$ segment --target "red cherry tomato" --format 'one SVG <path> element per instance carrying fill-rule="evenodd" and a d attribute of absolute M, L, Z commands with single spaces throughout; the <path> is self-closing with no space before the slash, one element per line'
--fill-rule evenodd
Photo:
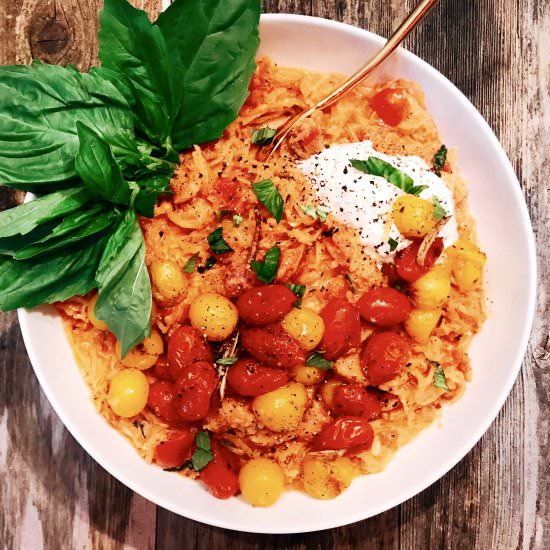
<path fill-rule="evenodd" d="M 241 332 L 241 343 L 251 356 L 261 363 L 271 367 L 290 368 L 294 366 L 303 365 L 306 360 L 305 354 L 299 343 L 285 332 L 283 330 L 280 325 L 276 324 L 258 328 L 243 329 Z"/>
<path fill-rule="evenodd" d="M 356 304 L 363 319 L 371 323 L 381 326 L 393 326 L 405 320 L 408 316 L 412 308 L 409 299 L 402 293 L 390 287 L 380 287 L 366 291 Z"/>
<path fill-rule="evenodd" d="M 217 385 L 218 379 L 215 369 L 211 364 L 204 361 L 198 361 L 186 367 L 175 384 L 175 389 L 177 396 L 177 410 L 179 415 L 182 419 L 190 422 L 200 420 L 207 416 L 210 406 L 211 397 Z"/>
<path fill-rule="evenodd" d="M 227 374 L 227 382 L 235 392 L 243 396 L 257 396 L 277 389 L 285 385 L 288 381 L 288 376 L 286 372 L 280 369 L 276 368 L 262 366 L 252 359 L 241 359 L 231 366 Z"/>
<path fill-rule="evenodd" d="M 336 387 L 334 394 L 332 411 L 338 416 L 347 415 L 364 417 L 368 420 L 373 420 L 379 417 L 382 411 L 382 404 L 379 398 L 358 384 L 343 384 Z"/>
<path fill-rule="evenodd" d="M 374 433 L 372 428 L 366 418 L 353 416 L 341 416 L 335 420 L 332 424 L 325 426 L 312 442 L 311 447 L 311 451 L 334 450 L 359 448 L 366 450 L 371 447 L 374 437 Z"/>
<path fill-rule="evenodd" d="M 155 461 L 161 468 L 175 468 L 182 465 L 191 458 L 197 429 L 193 427 L 183 427 L 175 433 L 171 435 L 169 439 L 158 444 L 155 449 Z"/>
<path fill-rule="evenodd" d="M 195 361 L 204 361 L 213 362 L 213 357 L 212 352 L 209 345 L 203 340 L 198 332 L 193 328 L 189 326 L 183 326 L 176 330 L 169 338 L 167 354 L 173 380 L 177 380 L 181 375 L 184 369 Z"/>
<path fill-rule="evenodd" d="M 387 278 L 388 285 L 393 286 L 401 281 L 401 280 L 397 272 L 396 265 L 392 262 L 387 262 L 382 265 L 381 270 L 382 274 Z"/>
<path fill-rule="evenodd" d="M 371 100 L 371 106 L 382 120 L 389 126 L 396 126 L 403 120 L 407 106 L 407 100 L 404 96 L 402 90 L 394 88 L 385 88 L 376 94 Z"/>
<path fill-rule="evenodd" d="M 420 266 L 417 261 L 417 256 L 421 241 L 415 241 L 406 248 L 397 253 L 395 259 L 395 265 L 398 276 L 402 279 L 408 282 L 414 282 L 429 271 L 437 259 L 441 254 L 444 248 L 443 239 L 436 238 L 427 253 L 424 266 Z"/>
<path fill-rule="evenodd" d="M 153 369 L 153 373 L 155 377 L 159 380 L 166 381 L 173 381 L 172 375 L 170 367 L 170 364 L 166 355 L 160 355 Z"/>
<path fill-rule="evenodd" d="M 157 381 L 149 386 L 148 405 L 155 415 L 167 422 L 173 424 L 181 423 L 181 419 L 178 414 L 177 409 L 176 391 L 172 382 L 162 381 Z"/>
<path fill-rule="evenodd" d="M 361 364 L 369 382 L 373 385 L 379 385 L 389 381 L 399 374 L 402 367 L 406 364 L 410 350 L 410 344 L 406 338 L 394 332 L 389 331 L 372 334 L 367 341 L 361 356 Z"/>
<path fill-rule="evenodd" d="M 296 295 L 286 286 L 273 284 L 249 289 L 240 296 L 236 302 L 240 318 L 246 323 L 252 325 L 264 325 L 273 323 L 282 319 L 292 308 L 297 299 Z"/>
<path fill-rule="evenodd" d="M 213 438 L 211 442 L 211 446 L 214 458 L 207 466 L 200 471 L 199 477 L 215 497 L 221 499 L 226 499 L 237 494 L 239 491 L 238 472 L 237 459 L 230 451 Z"/>
<path fill-rule="evenodd" d="M 325 329 L 322 340 L 319 346 L 325 352 L 324 356 L 326 359 L 333 360 L 346 353 L 352 349 L 360 347 L 360 332 L 361 328 L 359 312 L 356 306 L 344 299 L 332 299 L 323 309 L 319 315 L 323 318 Z"/>

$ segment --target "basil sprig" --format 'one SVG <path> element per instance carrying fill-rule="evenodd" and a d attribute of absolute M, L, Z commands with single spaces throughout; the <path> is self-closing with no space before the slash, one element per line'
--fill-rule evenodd
<path fill-rule="evenodd" d="M 269 145 L 273 140 L 277 132 L 277 130 L 267 127 L 259 129 L 253 129 L 251 137 L 251 143 L 261 146 Z"/>
<path fill-rule="evenodd" d="M 423 190 L 429 187 L 425 185 L 415 186 L 412 178 L 386 161 L 373 156 L 371 156 L 366 160 L 351 159 L 350 163 L 354 168 L 371 175 L 382 177 L 400 189 L 409 194 L 415 195 L 419 195 Z"/>
<path fill-rule="evenodd" d="M 441 177 L 441 171 L 445 164 L 448 150 L 443 143 L 438 150 L 434 155 L 432 161 L 434 171 L 437 176 Z"/>
<path fill-rule="evenodd" d="M 296 295 L 298 299 L 294 303 L 293 305 L 299 309 L 302 303 L 302 300 L 306 290 L 306 285 L 302 284 L 287 284 L 286 286 Z"/>
<path fill-rule="evenodd" d="M 432 214 L 435 219 L 439 221 L 446 217 L 447 213 L 446 211 L 441 204 L 437 196 L 434 195 L 432 198 L 432 203 L 434 207 Z"/>
<path fill-rule="evenodd" d="M 324 351 L 316 351 L 311 354 L 307 359 L 305 365 L 308 366 L 319 368 L 323 370 L 327 370 L 331 368 L 333 364 L 333 362 L 324 358 Z"/>
<path fill-rule="evenodd" d="M 252 189 L 258 199 L 266 208 L 279 224 L 282 218 L 284 205 L 283 200 L 278 190 L 270 179 L 266 179 L 256 183 L 252 184 Z"/>
<path fill-rule="evenodd" d="M 195 471 L 199 471 L 206 467 L 214 458 L 211 448 L 211 444 L 209 435 L 207 431 L 201 431 L 197 433 L 195 440 L 196 448 L 191 458 L 192 467 Z"/>
<path fill-rule="evenodd" d="M 450 389 L 447 384 L 445 373 L 443 368 L 441 367 L 439 362 L 433 361 L 429 361 L 435 368 L 433 381 L 434 387 L 439 388 L 446 390 Z"/>
<path fill-rule="evenodd" d="M 271 283 L 275 279 L 277 272 L 280 255 L 280 251 L 279 246 L 275 245 L 267 251 L 263 261 L 251 261 L 250 264 L 256 275 L 260 280 L 267 284 Z"/>
<path fill-rule="evenodd" d="M 168 192 L 170 179 L 178 161 L 178 150 L 218 138 L 237 114 L 248 94 L 248 84 L 255 67 L 260 7 L 259 0 L 177 0 L 152 24 L 144 11 L 133 8 L 126 0 L 106 0 L 100 16 L 99 51 L 102 66 L 81 74 L 76 68 L 40 64 L 0 67 L 0 179 L 4 184 L 41 195 L 35 201 L 0 213 L 0 308 L 7 310 L 59 301 L 97 289 L 100 293 L 94 310 L 119 340 L 123 355 L 149 333 L 152 302 L 150 281 L 145 262 L 145 246 L 137 214 L 152 217 L 158 196 Z M 223 236 L 213 248 L 222 246 Z"/>
<path fill-rule="evenodd" d="M 207 240 L 209 245 L 211 249 L 214 253 L 219 254 L 233 252 L 233 250 L 226 242 L 223 237 L 223 231 L 222 227 L 219 227 L 216 229 L 207 236 Z"/>

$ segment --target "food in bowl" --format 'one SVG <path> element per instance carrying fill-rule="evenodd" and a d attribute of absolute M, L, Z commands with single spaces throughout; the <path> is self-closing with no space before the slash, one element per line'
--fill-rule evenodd
<path fill-rule="evenodd" d="M 466 188 L 457 171 L 452 150 L 447 154 L 416 83 L 399 80 L 361 88 L 301 125 L 282 150 L 265 162 L 260 160 L 262 147 L 282 122 L 332 89 L 342 77 L 279 67 L 262 58 L 251 81 L 249 98 L 221 138 L 183 153 L 170 186 L 172 194 L 159 200 L 152 218 L 139 218 L 146 244 L 145 261 L 152 281 L 153 307 L 150 335 L 121 359 L 117 340 L 95 313 L 96 292 L 58 303 L 77 360 L 98 410 L 114 428 L 127 437 L 145 460 L 202 481 L 215 497 L 226 498 L 240 493 L 252 506 L 271 506 L 285 489 L 301 489 L 315 498 L 330 499 L 344 491 L 356 476 L 382 471 L 396 451 L 436 419 L 442 406 L 459 398 L 472 374 L 466 348 L 484 321 L 483 263 L 486 259 L 475 243 L 475 225 L 468 211 Z"/>

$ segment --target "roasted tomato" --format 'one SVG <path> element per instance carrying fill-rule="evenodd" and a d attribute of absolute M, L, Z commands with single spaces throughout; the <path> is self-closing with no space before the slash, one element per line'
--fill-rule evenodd
<path fill-rule="evenodd" d="M 264 325 L 273 323 L 282 319 L 292 308 L 297 299 L 296 296 L 290 289 L 283 285 L 272 284 L 250 289 L 243 293 L 238 299 L 236 303 L 241 320 L 250 325 Z"/>
<path fill-rule="evenodd" d="M 276 368 L 262 366 L 252 359 L 241 359 L 231 366 L 227 374 L 227 382 L 234 391 L 243 396 L 258 396 L 284 386 L 288 381 L 288 376 L 286 372 L 280 369 Z"/>
<path fill-rule="evenodd" d="M 193 363 L 184 369 L 180 377 L 177 381 L 175 387 L 178 402 L 177 407 L 178 414 L 183 420 L 190 421 L 197 421 L 207 416 L 210 406 L 210 399 L 217 385 L 218 379 L 216 372 L 211 364 L 203 361 Z"/>
<path fill-rule="evenodd" d="M 213 362 L 213 357 L 212 352 L 208 343 L 203 340 L 198 332 L 192 326 L 183 326 L 176 330 L 169 338 L 167 354 L 173 380 L 177 380 L 181 375 L 184 369 L 188 366 L 197 361 L 202 361 Z"/>
<path fill-rule="evenodd" d="M 367 419 L 362 417 L 352 416 L 341 416 L 332 423 L 324 427 L 318 435 L 312 440 L 311 447 L 312 451 L 352 449 L 359 448 L 366 451 L 372 444 L 374 437 L 374 432 Z"/>
<path fill-rule="evenodd" d="M 363 319 L 371 323 L 381 326 L 393 326 L 405 320 L 408 316 L 412 308 L 409 299 L 402 293 L 390 287 L 380 287 L 366 291 L 356 304 Z"/>
<path fill-rule="evenodd" d="M 436 238 L 427 253 L 424 266 L 420 266 L 417 261 L 418 250 L 421 244 L 421 240 L 414 241 L 406 248 L 398 252 L 395 259 L 395 265 L 398 276 L 403 280 L 409 282 L 414 282 L 429 271 L 444 250 L 443 239 Z"/>
<path fill-rule="evenodd" d="M 325 352 L 324 356 L 326 359 L 333 360 L 346 353 L 352 349 L 360 347 L 360 332 L 361 328 L 359 312 L 356 306 L 344 299 L 332 299 L 323 309 L 320 314 L 324 321 L 325 331 L 319 347 Z"/>
<path fill-rule="evenodd" d="M 410 351 L 410 345 L 408 340 L 404 337 L 391 331 L 372 334 L 368 339 L 363 350 L 361 357 L 361 364 L 364 372 L 369 382 L 373 385 L 379 385 L 389 381 L 399 374 L 400 370 L 407 362 Z"/>
<path fill-rule="evenodd" d="M 200 471 L 199 477 L 207 487 L 214 497 L 221 499 L 226 499 L 239 493 L 238 470 L 238 458 L 214 438 L 212 438 L 211 447 L 214 458 L 207 466 Z"/>
<path fill-rule="evenodd" d="M 306 359 L 305 353 L 299 343 L 285 332 L 278 323 L 260 328 L 255 328 L 243 329 L 241 332 L 241 344 L 248 352 L 253 357 L 259 362 L 271 367 L 275 367 L 290 368 L 299 365 L 303 365 Z"/>
<path fill-rule="evenodd" d="M 157 361 L 154 366 L 153 371 L 154 376 L 159 380 L 164 381 L 173 381 L 172 374 L 170 367 L 170 364 L 166 355 L 162 355 L 158 357 Z"/>
<path fill-rule="evenodd" d="M 155 449 L 155 461 L 161 468 L 176 468 L 183 465 L 186 461 L 190 459 L 192 454 L 197 429 L 193 427 L 183 427 L 171 435 L 169 439 L 158 444 Z"/>
<path fill-rule="evenodd" d="M 384 88 L 371 99 L 371 105 L 373 109 L 384 122 L 387 125 L 394 127 L 400 124 L 404 117 L 408 106 L 408 101 L 405 97 L 402 90 L 398 88 Z"/>
<path fill-rule="evenodd" d="M 181 423 L 181 419 L 177 411 L 176 391 L 172 382 L 164 381 L 158 381 L 149 385 L 148 402 L 148 406 L 154 413 L 157 416 L 163 420 L 171 424 L 176 424 Z"/>
<path fill-rule="evenodd" d="M 382 404 L 379 398 L 375 394 L 368 391 L 362 386 L 358 384 L 341 384 L 334 390 L 332 411 L 338 416 L 347 415 L 364 417 L 368 420 L 373 420 L 379 417 L 382 411 Z"/>

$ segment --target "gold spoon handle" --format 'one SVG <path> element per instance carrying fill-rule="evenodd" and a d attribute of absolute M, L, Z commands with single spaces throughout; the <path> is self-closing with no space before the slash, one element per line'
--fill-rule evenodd
<path fill-rule="evenodd" d="M 429 11 L 439 0 L 422 0 L 377 53 L 362 67 L 347 80 L 319 102 L 290 119 L 282 126 L 278 130 L 276 135 L 270 147 L 264 148 L 262 157 L 268 158 L 281 144 L 288 135 L 294 126 L 300 121 L 308 117 L 317 110 L 321 110 L 331 105 L 336 102 L 357 86 L 392 53 L 426 15 Z"/>

